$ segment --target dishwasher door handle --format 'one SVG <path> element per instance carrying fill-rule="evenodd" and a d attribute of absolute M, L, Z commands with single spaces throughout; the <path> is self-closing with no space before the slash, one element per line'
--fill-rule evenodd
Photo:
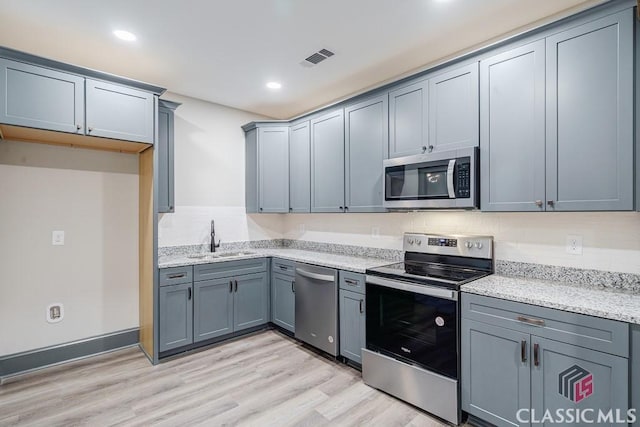
<path fill-rule="evenodd" d="M 333 275 L 328 275 L 309 272 L 305 270 L 298 268 L 296 268 L 296 272 L 302 276 L 305 277 L 316 280 L 331 282 L 334 282 L 335 278 Z"/>

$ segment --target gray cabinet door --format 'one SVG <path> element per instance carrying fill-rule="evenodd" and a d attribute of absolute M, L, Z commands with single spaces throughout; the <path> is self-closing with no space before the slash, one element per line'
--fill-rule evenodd
<path fill-rule="evenodd" d="M 632 210 L 633 204 L 633 10 L 630 9 L 574 28 L 547 38 L 546 44 L 547 56 L 547 150 L 547 210 Z"/>
<path fill-rule="evenodd" d="M 366 345 L 365 338 L 366 317 L 365 312 L 365 295 L 349 291 L 339 290 L 340 334 L 340 354 L 345 357 L 357 363 L 362 363 L 361 350 Z"/>
<path fill-rule="evenodd" d="M 612 409 L 614 418 L 617 409 L 626 419 L 626 413 L 629 403 L 629 394 L 628 359 L 533 336 L 531 338 L 532 346 L 538 346 L 537 367 L 532 350 L 531 383 L 531 406 L 536 414 L 544 414 L 548 409 L 553 415 L 558 410 L 582 410 L 590 409 L 594 411 L 588 418 L 597 419 L 599 409 L 606 414 Z M 596 425 L 614 425 L 612 421 Z M 546 422 L 539 425 L 554 425 Z"/>
<path fill-rule="evenodd" d="M 159 351 L 161 352 L 193 343 L 193 312 L 192 283 L 182 284 L 159 287 Z"/>
<path fill-rule="evenodd" d="M 156 149 L 158 150 L 158 213 L 169 213 L 174 212 L 174 111 L 168 108 L 159 105 L 158 114 L 158 136 Z"/>
<path fill-rule="evenodd" d="M 517 426 L 530 425 L 517 422 L 517 413 L 520 408 L 530 408 L 530 380 L 529 335 L 515 331 L 474 321 L 462 319 L 461 354 L 462 410 L 498 426 Z"/>
<path fill-rule="evenodd" d="M 139 142 L 152 144 L 154 140 L 154 95 L 150 93 L 131 88 L 109 83 L 87 79 L 86 84 L 86 135 Z"/>
<path fill-rule="evenodd" d="M 194 282 L 194 322 L 193 326 L 194 334 L 194 342 L 198 342 L 233 332 L 233 284 L 231 279 L 217 279 L 198 282 Z"/>
<path fill-rule="evenodd" d="M 260 213 L 285 213 L 289 211 L 289 171 L 288 167 L 289 145 L 289 127 L 265 127 L 258 129 L 258 200 Z"/>
<path fill-rule="evenodd" d="M 388 158 L 388 96 L 385 94 L 346 108 L 345 109 L 345 212 L 384 212 L 382 190 L 383 170 L 382 163 L 384 159 Z"/>
<path fill-rule="evenodd" d="M 469 65 L 445 72 L 429 79 L 429 144 L 434 147 L 433 151 L 455 150 L 462 148 L 479 146 L 479 97 L 478 62 Z"/>
<path fill-rule="evenodd" d="M 55 131 L 84 134 L 84 78 L 74 75 L 0 58 L 0 122 L 6 124 L 37 128 Z"/>
<path fill-rule="evenodd" d="M 275 273 L 272 275 L 271 288 L 272 297 L 271 300 L 271 308 L 272 322 L 277 325 L 291 332 L 295 332 L 295 282 L 294 277 L 289 275 Z"/>
<path fill-rule="evenodd" d="M 244 329 L 265 324 L 269 321 L 268 316 L 268 309 L 269 299 L 268 290 L 269 284 L 266 272 L 255 274 L 245 275 L 234 278 L 234 291 L 233 316 L 234 332 Z"/>
<path fill-rule="evenodd" d="M 481 207 L 483 211 L 544 211 L 545 193 L 545 53 L 544 39 L 536 42 L 511 50 L 480 62 L 480 98 L 481 102 L 480 115 Z"/>
<path fill-rule="evenodd" d="M 428 110 L 428 81 L 424 80 L 389 92 L 389 157 L 393 158 L 422 153 L 428 151 L 428 123 L 429 119 Z"/>
<path fill-rule="evenodd" d="M 311 212 L 344 212 L 344 115 L 342 109 L 338 109 L 311 121 Z"/>
<path fill-rule="evenodd" d="M 289 202 L 290 212 L 297 213 L 306 213 L 310 212 L 311 198 L 311 166 L 310 143 L 310 124 L 308 120 L 304 122 L 290 127 L 289 158 Z"/>

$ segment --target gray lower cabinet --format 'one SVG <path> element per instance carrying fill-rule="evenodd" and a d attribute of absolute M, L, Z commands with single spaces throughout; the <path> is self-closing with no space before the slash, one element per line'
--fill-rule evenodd
<path fill-rule="evenodd" d="M 258 128 L 257 148 L 258 152 L 258 212 L 263 213 L 285 213 L 289 211 L 289 172 L 288 167 L 289 145 L 289 126 L 281 127 L 264 127 Z"/>
<path fill-rule="evenodd" d="M 175 207 L 174 194 L 174 111 L 181 104 L 165 100 L 159 100 L 158 113 L 158 135 L 156 149 L 158 152 L 158 213 L 173 213 Z"/>
<path fill-rule="evenodd" d="M 86 117 L 86 135 L 140 142 L 152 144 L 154 140 L 154 94 L 128 87 L 96 80 L 86 79 L 85 111 Z"/>
<path fill-rule="evenodd" d="M 434 152 L 440 151 L 453 150 L 470 147 L 475 147 L 479 145 L 479 92 L 478 63 L 474 62 L 469 65 L 448 70 L 429 79 L 429 144 Z"/>
<path fill-rule="evenodd" d="M 547 411 L 555 418 L 559 412 L 568 415 L 577 411 L 592 410 L 596 418 L 599 410 L 605 414 L 618 411 L 625 416 L 629 405 L 629 326 L 625 323 L 480 296 L 462 293 L 461 348 L 461 365 L 462 409 L 472 415 L 498 426 L 529 426 L 533 420 L 542 420 Z M 599 425 L 613 425 L 611 421 Z M 542 425 L 553 425 L 550 421 Z"/>
<path fill-rule="evenodd" d="M 366 318 L 365 311 L 366 295 L 346 290 L 340 289 L 339 294 L 340 324 L 340 354 L 349 359 L 360 364 L 362 363 L 361 349 L 366 346 L 365 337 Z"/>
<path fill-rule="evenodd" d="M 383 160 L 388 158 L 388 98 L 387 93 L 345 108 L 344 112 L 345 118 L 345 212 L 383 212 L 383 171 L 382 164 Z"/>
<path fill-rule="evenodd" d="M 0 58 L 0 123 L 63 132 L 84 134 L 85 79 L 79 76 L 6 59 Z"/>
<path fill-rule="evenodd" d="M 424 153 L 428 150 L 429 141 L 429 134 L 428 130 L 429 116 L 428 112 L 429 104 L 428 96 L 429 84 L 427 80 L 422 80 L 389 92 L 389 157 L 392 158 Z"/>
<path fill-rule="evenodd" d="M 233 331 L 236 332 L 245 329 L 265 324 L 269 321 L 268 315 L 269 307 L 269 283 L 266 272 L 234 277 L 233 310 Z"/>
<path fill-rule="evenodd" d="M 631 401 L 630 408 L 636 408 L 636 412 L 640 407 L 640 324 L 633 324 L 630 331 L 631 335 L 631 349 L 630 362 L 631 370 L 630 374 L 631 394 Z M 636 422 L 631 425 L 635 426 L 640 426 L 640 414 L 636 413 Z"/>
<path fill-rule="evenodd" d="M 311 204 L 311 181 L 310 138 L 310 125 L 309 121 L 303 121 L 305 122 L 294 124 L 290 127 L 289 142 L 289 211 L 293 213 L 306 213 L 310 212 Z"/>
<path fill-rule="evenodd" d="M 182 283 L 182 284 L 163 286 L 159 287 L 159 350 L 160 352 L 188 345 L 193 342 L 193 294 L 192 283 Z"/>
<path fill-rule="evenodd" d="M 481 207 L 483 211 L 545 211 L 545 50 L 544 39 L 506 52 L 480 62 L 480 138 L 481 184 Z"/>
<path fill-rule="evenodd" d="M 225 279 L 206 280 L 194 283 L 194 342 L 197 342 L 213 338 L 233 332 L 234 328 L 233 317 L 233 299 L 234 295 L 231 280 Z"/>
<path fill-rule="evenodd" d="M 633 210 L 633 156 L 634 96 L 632 91 L 634 79 L 633 23 L 634 15 L 632 8 L 554 35 L 546 39 L 547 90 L 546 95 L 546 163 L 547 173 L 546 186 L 547 210 L 563 211 L 590 210 Z"/>
<path fill-rule="evenodd" d="M 344 212 L 344 116 L 343 109 L 341 108 L 325 114 L 310 121 L 311 131 L 311 212 Z"/>
<path fill-rule="evenodd" d="M 273 270 L 271 284 L 271 318 L 273 323 L 291 332 L 295 332 L 295 276 L 281 273 Z"/>

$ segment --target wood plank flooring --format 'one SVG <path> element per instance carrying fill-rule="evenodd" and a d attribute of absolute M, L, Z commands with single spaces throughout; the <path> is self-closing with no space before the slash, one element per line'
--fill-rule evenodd
<path fill-rule="evenodd" d="M 266 331 L 155 366 L 151 365 L 138 348 L 131 348 L 7 379 L 0 389 L 0 426 L 288 426 L 427 426 L 432 427 L 445 425 L 413 407 L 365 385 L 358 371 L 320 356 L 291 339 L 275 331 Z"/>

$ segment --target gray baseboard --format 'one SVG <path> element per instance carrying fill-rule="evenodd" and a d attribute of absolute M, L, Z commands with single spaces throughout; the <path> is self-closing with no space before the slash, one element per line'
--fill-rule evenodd
<path fill-rule="evenodd" d="M 115 350 L 121 348 L 138 344 L 139 340 L 139 328 L 134 328 L 58 345 L 0 357 L 0 379 L 57 364 Z"/>

